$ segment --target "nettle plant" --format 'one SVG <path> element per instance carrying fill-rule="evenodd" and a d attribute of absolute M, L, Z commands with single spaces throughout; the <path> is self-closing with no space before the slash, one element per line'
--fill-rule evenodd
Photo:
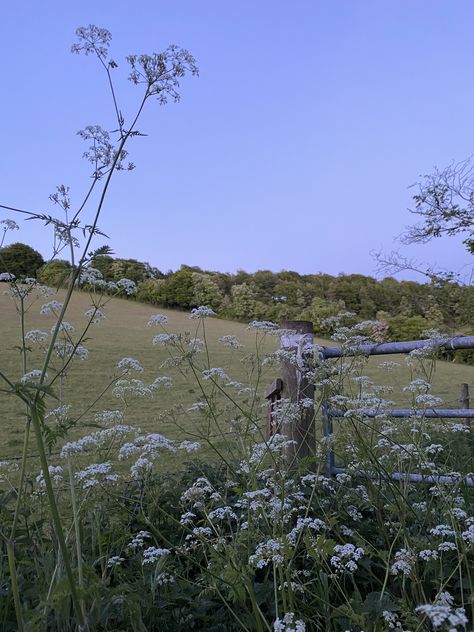
<path fill-rule="evenodd" d="M 178 81 L 186 72 L 197 73 L 194 61 L 188 52 L 172 47 L 160 55 L 129 57 L 132 83 L 143 84 L 144 98 L 128 126 L 116 102 L 112 79 L 116 63 L 108 58 L 109 32 L 93 27 L 78 30 L 79 42 L 73 50 L 97 56 L 110 82 L 118 126 L 115 136 L 94 126 L 81 134 L 93 143 L 85 156 L 93 163 L 92 188 L 74 213 L 67 188 L 59 188 L 52 200 L 64 210 L 64 218 L 32 214 L 55 229 L 55 254 L 69 248 L 72 271 L 61 303 L 34 279 L 14 279 L 4 271 L 20 320 L 21 377 L 15 380 L 1 371 L 2 393 L 20 399 L 25 409 L 25 435 L 21 460 L 0 462 L 2 555 L 0 569 L 2 630 L 250 630 L 284 632 L 311 630 L 365 632 L 471 629 L 473 608 L 474 498 L 465 478 L 472 475 L 471 435 L 466 425 L 428 418 L 425 411 L 440 404 L 431 387 L 437 351 L 445 339 L 435 331 L 429 334 L 438 343 L 428 350 L 412 352 L 405 360 L 411 379 L 402 392 L 415 410 L 413 417 L 394 421 L 389 412 L 393 405 L 396 363 L 381 362 L 388 384 L 378 386 L 366 375 L 368 358 L 354 351 L 354 346 L 381 339 L 375 322 L 351 324 L 352 314 L 344 313 L 326 323 L 345 352 L 339 360 L 321 360 L 318 345 L 306 345 L 299 356 L 290 348 L 267 353 L 286 332 L 270 322 L 251 322 L 255 342 L 251 350 L 231 334 L 219 338 L 228 366 L 214 365 L 209 345 L 211 308 L 202 306 L 191 311 L 189 332 L 173 332 L 163 314 L 149 318 L 150 344 L 167 351 L 161 375 L 149 380 L 139 360 L 127 356 L 116 364 L 109 386 L 117 407 L 101 410 L 99 392 L 76 418 L 64 395 L 72 364 L 89 360 L 86 345 L 89 329 L 102 323 L 106 303 L 115 295 L 135 291 L 126 278 L 112 285 L 90 266 L 91 246 L 113 172 L 126 166 L 125 142 L 137 133 L 135 126 L 146 101 L 155 95 L 161 103 L 178 98 Z M 282 362 L 296 367 L 316 389 L 316 398 L 281 399 L 272 411 L 270 436 L 265 429 L 266 402 L 262 394 L 267 379 L 278 374 Z M 180 430 L 180 440 L 137 428 L 133 408 L 169 388 L 176 389 L 176 405 L 160 414 Z M 299 462 L 294 458 L 292 425 L 307 409 L 314 409 L 314 430 L 310 455 Z M 72 295 L 79 288 L 92 296 L 85 327 L 76 333 L 77 313 L 69 315 Z M 320 414 L 323 402 L 343 412 L 332 437 L 323 437 Z M 37 308 L 51 319 L 51 330 L 27 329 L 28 316 Z M 92 223 L 80 223 L 96 186 L 101 191 Z M 331 449 L 346 471 L 329 478 L 324 467 Z M 179 379 L 192 386 L 197 399 L 188 406 L 177 386 Z M 434 476 L 429 484 L 415 484 L 403 475 L 415 472 Z M 30 428 L 36 440 L 37 461 L 30 454 Z M 17 228 L 11 220 L 3 220 L 4 233 Z M 78 256 L 77 230 L 86 240 Z M 377 411 L 376 418 L 367 418 L 366 411 Z M 455 482 L 441 482 L 445 473 Z"/>

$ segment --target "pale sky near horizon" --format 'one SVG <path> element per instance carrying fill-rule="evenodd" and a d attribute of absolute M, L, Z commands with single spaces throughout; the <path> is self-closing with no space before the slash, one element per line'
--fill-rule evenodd
<path fill-rule="evenodd" d="M 474 4 L 469 0 L 312 0 L 184 0 L 139 2 L 33 0 L 3 3 L 0 22 L 1 96 L 0 203 L 27 209 L 53 211 L 47 197 L 58 184 L 69 185 L 76 204 L 88 186 L 88 167 L 80 157 L 85 148 L 75 132 L 91 123 L 114 129 L 113 109 L 104 74 L 93 59 L 69 53 L 76 27 L 92 23 L 112 31 L 111 57 L 119 63 L 116 85 L 124 113 L 131 112 L 140 92 L 126 80 L 125 54 L 158 51 L 173 43 L 188 49 L 197 60 L 201 77 L 182 80 L 182 102 L 163 107 L 150 102 L 139 127 L 148 136 L 134 139 L 129 149 L 136 171 L 116 174 L 100 224 L 117 256 L 140 259 L 165 271 L 184 263 L 222 271 L 269 269 L 311 272 L 376 274 L 371 251 L 401 249 L 394 240 L 414 218 L 408 211 L 413 190 L 408 188 L 422 174 L 470 156 L 474 151 L 474 70 Z M 441 240 L 425 246 L 402 248 L 404 254 L 444 268 L 466 271 L 472 259 L 457 240 Z M 28 243 L 48 257 L 51 237 L 38 223 L 20 221 L 21 230 L 10 238 Z M 12 213 L 0 212 L 0 218 L 19 219 Z"/>

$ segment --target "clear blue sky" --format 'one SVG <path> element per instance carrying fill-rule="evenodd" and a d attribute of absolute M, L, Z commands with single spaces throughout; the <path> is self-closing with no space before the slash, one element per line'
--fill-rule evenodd
<path fill-rule="evenodd" d="M 69 185 L 76 202 L 88 185 L 88 171 L 77 130 L 95 122 L 110 130 L 114 125 L 112 106 L 103 75 L 93 59 L 69 53 L 76 27 L 93 23 L 112 31 L 112 57 L 118 61 L 118 90 L 125 113 L 139 93 L 125 78 L 123 59 L 127 53 L 159 51 L 172 42 L 188 49 L 197 58 L 201 78 L 183 80 L 181 104 L 163 107 L 150 103 L 140 127 L 149 136 L 135 140 L 129 150 L 137 168 L 134 172 L 117 174 L 100 224 L 117 256 L 143 259 L 165 271 L 184 263 L 222 271 L 268 269 L 313 272 L 374 274 L 375 265 L 369 251 L 396 247 L 392 239 L 414 220 L 407 210 L 412 192 L 407 187 L 423 174 L 474 152 L 474 37 L 474 3 L 470 0 L 204 0 L 80 1 L 4 2 L 0 27 L 1 101 L 0 203 L 31 209 L 50 209 L 48 197 L 58 183 Z M 456 240 L 410 249 L 405 253 L 456 270 L 471 260 Z M 24 221 L 15 239 L 29 243 L 48 256 L 51 238 L 40 225 Z"/>

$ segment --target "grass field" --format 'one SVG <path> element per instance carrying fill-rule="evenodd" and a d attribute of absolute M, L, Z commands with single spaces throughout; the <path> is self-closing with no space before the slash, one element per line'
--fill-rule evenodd
<path fill-rule="evenodd" d="M 106 308 L 106 320 L 90 329 L 89 338 L 84 344 L 89 350 L 89 360 L 74 362 L 64 386 L 64 401 L 71 404 L 75 416 L 80 416 L 118 374 L 115 364 L 126 356 L 139 360 L 145 372 L 137 376 L 149 385 L 157 376 L 168 375 L 173 378 L 175 388 L 158 390 L 152 400 L 138 400 L 129 411 L 127 423 L 139 426 L 147 432 L 158 432 L 175 439 L 186 434 L 186 429 L 178 429 L 171 417 L 163 413 L 178 404 L 186 408 L 199 399 L 199 393 L 191 374 L 187 377 L 160 367 L 167 357 L 166 348 L 152 345 L 152 338 L 160 329 L 146 327 L 151 314 L 161 312 L 169 319 L 168 331 L 179 333 L 187 331 L 202 338 L 202 331 L 196 334 L 197 321 L 190 320 L 187 313 L 162 309 L 122 299 L 111 299 Z M 212 318 L 206 320 L 207 341 L 210 354 L 210 367 L 224 367 L 232 379 L 245 383 L 247 378 L 243 357 L 255 351 L 255 333 L 249 330 L 245 324 Z M 2 292 L 0 296 L 0 367 L 4 373 L 16 381 L 22 376 L 21 358 L 17 347 L 19 343 L 19 318 L 11 299 Z M 22 444 L 23 430 L 22 409 L 16 398 L 0 392 L 0 459 L 18 455 Z M 459 385 L 464 382 L 473 385 L 474 367 L 438 361 L 433 377 L 434 393 L 442 397 L 446 407 L 459 407 Z M 402 357 L 380 357 L 370 358 L 366 373 L 376 382 L 395 385 L 393 398 L 398 406 L 409 403 L 401 388 L 412 379 Z M 89 294 L 78 292 L 74 296 L 66 318 L 79 332 L 87 320 L 83 313 L 92 305 Z M 86 432 L 85 427 L 93 421 L 95 411 L 117 408 L 118 402 L 109 389 L 95 406 L 83 416 L 73 434 Z M 54 322 L 54 317 L 39 314 L 41 303 L 51 299 L 44 299 L 32 306 L 26 317 L 26 331 L 37 328 L 48 332 Z M 244 346 L 242 350 L 235 351 L 227 349 L 217 340 L 227 334 L 235 335 Z M 270 366 L 266 370 L 258 387 L 260 394 L 278 373 L 278 368 Z M 388 359 L 402 363 L 400 367 L 388 374 L 380 369 L 379 364 Z M 32 351 L 28 356 L 28 371 L 42 364 L 39 351 Z M 266 352 L 274 351 L 279 341 L 269 336 L 266 343 Z M 196 418 L 189 414 L 183 423 L 191 433 Z M 331 341 L 317 340 L 320 344 L 335 345 Z M 60 301 L 62 295 L 59 291 L 55 298 Z"/>

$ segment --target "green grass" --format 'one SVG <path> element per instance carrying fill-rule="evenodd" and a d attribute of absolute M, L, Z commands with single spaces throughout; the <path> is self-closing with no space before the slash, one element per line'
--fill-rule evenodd
<path fill-rule="evenodd" d="M 85 434 L 95 411 L 118 408 L 118 401 L 108 389 L 100 402 L 87 412 L 88 407 L 118 374 L 116 364 L 124 357 L 130 356 L 138 360 L 146 370 L 137 377 L 150 384 L 159 375 L 170 375 L 174 381 L 174 389 L 160 389 L 152 400 L 137 400 L 128 413 L 127 423 L 141 427 L 144 431 L 162 433 L 172 438 L 186 436 L 186 430 L 192 433 L 198 418 L 192 415 L 186 416 L 183 422 L 185 430 L 177 428 L 171 416 L 162 413 L 179 404 L 186 408 L 201 397 L 193 375 L 181 376 L 172 370 L 160 368 L 167 356 L 166 348 L 152 345 L 152 338 L 160 329 L 146 326 L 151 315 L 158 312 L 167 316 L 169 321 L 167 328 L 170 332 L 183 333 L 187 331 L 202 338 L 202 331 L 195 332 L 199 321 L 190 320 L 187 313 L 163 309 L 122 299 L 111 299 L 105 310 L 107 319 L 89 330 L 89 339 L 84 344 L 90 350 L 89 360 L 74 362 L 64 386 L 64 401 L 71 404 L 75 417 L 84 414 L 72 434 Z M 245 364 L 241 359 L 247 354 L 255 352 L 255 333 L 249 330 L 245 324 L 212 318 L 205 321 L 211 366 L 225 368 L 232 379 L 245 383 L 247 379 Z M 19 319 L 10 297 L 0 293 L 0 322 L 0 370 L 17 381 L 22 375 L 19 345 Z M 16 398 L 0 392 L 0 459 L 18 455 L 22 446 L 23 430 L 22 407 Z M 409 405 L 409 398 L 401 390 L 412 378 L 402 356 L 379 356 L 370 359 L 365 373 L 376 382 L 395 385 L 395 392 L 391 397 L 397 405 Z M 434 393 L 443 397 L 446 407 L 459 407 L 460 384 L 464 382 L 473 385 L 474 367 L 438 361 L 433 376 Z M 87 293 L 77 292 L 73 297 L 66 320 L 72 323 L 78 333 L 87 321 L 83 313 L 91 306 L 91 299 Z M 37 328 L 48 332 L 55 321 L 53 317 L 39 314 L 41 303 L 51 299 L 44 299 L 32 306 L 27 315 L 26 330 Z M 236 335 L 245 348 L 236 352 L 225 348 L 217 339 L 226 334 Z M 278 373 L 277 367 L 268 367 L 257 389 L 261 395 L 265 387 Z M 28 354 L 28 369 L 40 368 L 42 356 L 35 350 Z M 387 359 L 399 361 L 401 366 L 389 374 L 378 367 Z M 275 349 L 278 341 L 268 337 L 266 344 L 267 353 Z M 335 345 L 330 341 L 316 340 L 321 344 Z M 61 301 L 62 293 L 58 292 L 54 298 Z M 201 354 L 200 361 L 205 362 L 206 358 Z"/>

